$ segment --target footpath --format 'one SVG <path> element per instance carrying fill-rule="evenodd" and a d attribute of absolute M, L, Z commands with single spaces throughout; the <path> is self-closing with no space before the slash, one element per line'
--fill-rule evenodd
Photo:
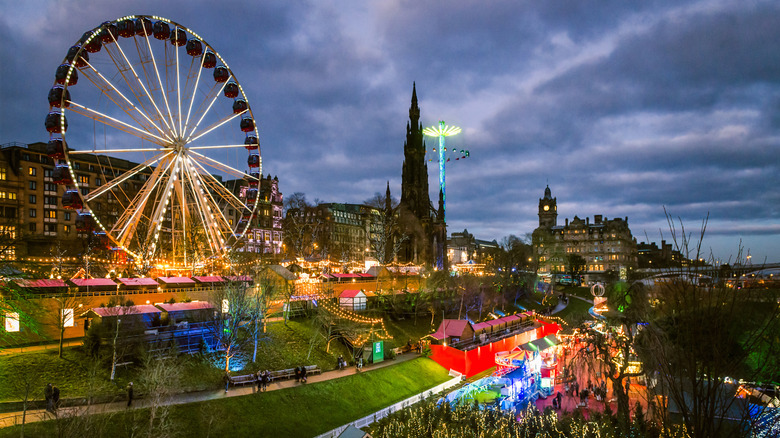
<path fill-rule="evenodd" d="M 128 408 L 126 400 L 108 403 L 58 408 L 57 416 L 43 409 L 27 410 L 25 421 L 27 423 L 50 420 L 60 417 L 65 417 L 73 415 L 89 415 L 122 411 L 128 409 L 144 408 L 149 404 L 142 396 L 133 400 L 132 408 Z M 296 382 L 294 379 L 290 379 L 273 382 L 268 385 L 267 391 L 279 390 L 326 381 L 360 373 L 367 372 L 417 358 L 420 354 L 410 353 L 400 354 L 393 360 L 386 360 L 377 364 L 366 364 L 360 372 L 354 366 L 339 370 L 325 371 L 318 375 L 307 375 L 307 383 Z M 257 392 L 257 386 L 248 384 L 241 387 L 230 387 L 226 392 L 224 388 L 194 392 L 176 394 L 166 401 L 166 405 L 174 405 L 192 403 L 229 397 L 236 397 L 250 395 Z M 17 412 L 0 413 L 0 428 L 21 424 L 24 412 Z"/>

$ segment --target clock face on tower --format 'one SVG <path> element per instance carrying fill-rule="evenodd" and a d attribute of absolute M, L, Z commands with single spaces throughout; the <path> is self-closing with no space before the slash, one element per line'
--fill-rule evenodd
<path fill-rule="evenodd" d="M 550 209 L 549 205 L 544 205 L 543 208 L 544 211 L 549 211 L 549 207 Z"/>

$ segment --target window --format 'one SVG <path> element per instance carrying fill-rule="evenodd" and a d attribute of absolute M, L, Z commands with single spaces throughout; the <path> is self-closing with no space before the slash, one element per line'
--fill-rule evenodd
<path fill-rule="evenodd" d="M 85 196 L 88 195 L 89 191 L 89 189 L 85 187 L 82 187 L 81 190 L 81 194 Z"/>
<path fill-rule="evenodd" d="M 56 192 L 57 190 L 57 186 L 55 185 L 57 184 L 46 182 L 44 184 L 44 191 L 52 192 Z"/>
<path fill-rule="evenodd" d="M 74 327 L 74 309 L 72 308 L 61 309 L 61 320 L 63 327 Z"/>
<path fill-rule="evenodd" d="M 35 209 L 29 209 L 29 217 L 37 217 L 37 210 Z"/>
<path fill-rule="evenodd" d="M 4 324 L 6 332 L 17 332 L 20 330 L 19 319 L 19 314 L 16 312 L 9 312 L 5 314 L 5 324 Z"/>
<path fill-rule="evenodd" d="M 53 169 L 44 169 L 44 177 L 49 177 L 50 179 L 53 175 Z"/>
<path fill-rule="evenodd" d="M 37 186 L 37 182 L 35 181 L 29 181 L 29 183 L 28 185 L 30 190 L 36 190 Z"/>
<path fill-rule="evenodd" d="M 88 167 L 88 168 L 90 172 L 94 172 L 94 167 L 91 163 Z"/>
<path fill-rule="evenodd" d="M 44 210 L 44 217 L 50 219 L 56 219 L 56 210 Z"/>
<path fill-rule="evenodd" d="M 79 184 L 88 185 L 89 185 L 89 176 L 88 176 L 83 175 L 79 176 Z"/>
<path fill-rule="evenodd" d="M 37 168 L 33 167 L 29 167 L 28 170 L 28 175 L 31 176 L 36 176 L 37 172 Z"/>
<path fill-rule="evenodd" d="M 36 223 L 29 223 L 28 227 L 30 232 L 36 232 L 37 230 L 37 228 Z"/>
<path fill-rule="evenodd" d="M 100 186 L 102 183 L 102 182 L 101 178 L 95 178 L 95 184 L 96 186 Z"/>
<path fill-rule="evenodd" d="M 30 204 L 34 204 L 37 203 L 37 199 L 36 195 L 29 195 L 29 202 Z"/>
<path fill-rule="evenodd" d="M 72 226 L 68 225 L 64 225 L 63 228 L 64 234 L 68 235 L 69 233 L 70 235 L 71 231 Z"/>
<path fill-rule="evenodd" d="M 45 223 L 44 226 L 44 232 L 47 233 L 52 234 L 56 234 L 57 228 L 57 224 L 55 223 Z"/>
<path fill-rule="evenodd" d="M 4 168 L 0 168 L 0 180 L 7 180 L 7 170 Z"/>
<path fill-rule="evenodd" d="M 74 162 L 73 165 L 74 169 L 78 170 L 78 169 L 82 168 L 81 167 L 79 162 Z"/>
<path fill-rule="evenodd" d="M 64 220 L 68 221 L 71 220 L 71 212 L 67 211 L 65 212 L 64 213 Z"/>
<path fill-rule="evenodd" d="M 44 196 L 43 201 L 44 199 L 44 204 L 47 205 L 56 206 L 57 204 L 57 197 L 55 196 Z"/>

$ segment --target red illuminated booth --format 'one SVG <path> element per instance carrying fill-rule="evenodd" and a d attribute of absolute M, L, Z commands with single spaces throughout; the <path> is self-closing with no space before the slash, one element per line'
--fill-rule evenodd
<path fill-rule="evenodd" d="M 75 278 L 68 280 L 67 283 L 76 288 L 80 293 L 111 292 L 117 292 L 117 283 L 109 278 L 91 278 L 89 279 Z"/>
<path fill-rule="evenodd" d="M 496 353 L 512 351 L 516 347 L 558 332 L 562 328 L 556 324 L 530 318 L 531 314 L 519 314 L 519 321 L 513 318 L 509 321 L 505 320 L 494 325 L 494 330 L 492 335 L 485 334 L 486 326 L 477 324 L 472 325 L 468 320 L 444 320 L 435 333 L 425 337 L 431 339 L 432 359 L 444 367 L 459 372 L 468 377 L 482 372 L 496 365 Z M 523 316 L 530 317 L 523 321 Z"/>

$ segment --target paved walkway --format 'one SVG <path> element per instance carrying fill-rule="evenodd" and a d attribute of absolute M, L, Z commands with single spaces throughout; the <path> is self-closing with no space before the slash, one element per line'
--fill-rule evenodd
<path fill-rule="evenodd" d="M 4 347 L 0 348 L 0 355 L 16 355 L 22 353 L 34 353 L 48 350 L 57 351 L 59 344 L 58 342 L 53 342 L 44 344 L 20 347 Z M 81 338 L 75 339 L 65 340 L 63 344 L 64 349 L 65 348 L 83 345 L 83 339 Z"/>
<path fill-rule="evenodd" d="M 339 378 L 363 372 L 368 372 L 419 357 L 417 353 L 408 353 L 397 356 L 394 360 L 388 360 L 375 364 L 364 366 L 363 371 L 357 371 L 354 366 L 339 370 L 326 371 L 318 375 L 308 375 L 306 384 L 297 382 L 293 379 L 283 380 L 269 384 L 267 391 L 280 390 Z M 184 404 L 230 397 L 244 396 L 256 393 L 256 385 L 247 385 L 240 387 L 231 387 L 226 393 L 225 388 L 195 392 L 175 394 L 167 403 L 169 405 Z M 128 409 L 126 400 L 112 403 L 97 404 L 89 406 L 76 406 L 59 409 L 59 415 L 64 416 L 70 414 L 79 415 L 117 412 Z M 21 424 L 23 412 L 10 412 L 8 413 L 0 413 L 0 428 Z M 42 409 L 27 410 L 26 417 L 26 423 L 55 419 L 54 415 Z M 147 404 L 147 400 L 140 398 L 133 401 L 133 408 L 144 408 Z"/>

